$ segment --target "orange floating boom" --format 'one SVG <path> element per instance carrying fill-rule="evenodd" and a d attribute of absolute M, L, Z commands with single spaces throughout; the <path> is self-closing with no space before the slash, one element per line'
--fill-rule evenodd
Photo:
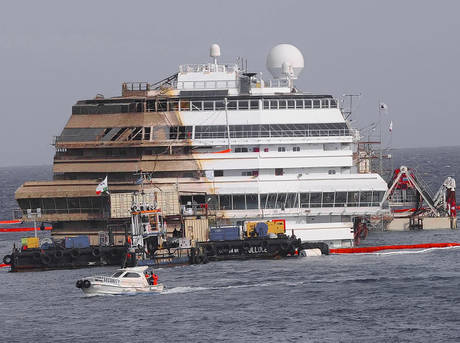
<path fill-rule="evenodd" d="M 36 230 L 32 227 L 27 227 L 25 228 L 0 228 L 0 232 L 20 232 L 32 231 Z M 44 227 L 44 230 L 50 230 L 53 228 L 50 226 L 46 226 L 48 227 Z M 39 231 L 41 230 L 40 227 L 35 228 Z"/>
<path fill-rule="evenodd" d="M 0 221 L 0 224 L 17 224 L 22 222 L 19 220 L 3 220 L 5 221 Z"/>
<path fill-rule="evenodd" d="M 370 253 L 385 250 L 393 250 L 416 249 L 440 248 L 460 246 L 460 243 L 429 243 L 425 244 L 401 245 L 375 246 L 371 247 L 348 248 L 330 249 L 330 254 L 341 254 L 362 253 Z"/>

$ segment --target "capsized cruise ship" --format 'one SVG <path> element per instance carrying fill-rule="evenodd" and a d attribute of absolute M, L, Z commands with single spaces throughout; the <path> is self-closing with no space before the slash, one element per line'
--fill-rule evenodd
<path fill-rule="evenodd" d="M 297 48 L 288 44 L 280 44 L 270 50 L 266 62 L 273 79 L 264 81 L 261 73 L 248 72 L 240 63 L 221 63 L 220 46 L 213 44 L 210 50 L 211 60 L 207 63 L 181 65 L 175 74 L 157 83 L 141 82 L 123 82 L 121 96 L 106 98 L 99 94 L 93 99 L 78 101 L 72 108 L 72 114 L 61 134 L 54 139 L 55 152 L 52 181 L 33 181 L 24 183 L 16 192 L 21 218 L 28 220 L 27 210 L 40 209 L 40 220 L 53 225 L 52 235 L 57 236 L 88 234 L 96 245 L 100 233 L 110 232 L 114 244 L 123 244 L 130 221 L 130 209 L 134 194 L 149 195 L 161 210 L 168 234 L 180 232 L 185 236 L 193 236 L 192 221 L 198 221 L 206 227 L 239 226 L 244 229 L 245 223 L 272 220 L 285 221 L 286 233 L 306 241 L 324 241 L 336 247 L 353 245 L 355 222 L 383 213 L 381 201 L 388 185 L 379 175 L 360 171 L 357 153 L 359 134 L 344 117 L 337 99 L 330 95 L 302 92 L 293 85 L 305 66 L 303 56 Z M 107 175 L 110 194 L 96 195 L 95 188 Z"/>

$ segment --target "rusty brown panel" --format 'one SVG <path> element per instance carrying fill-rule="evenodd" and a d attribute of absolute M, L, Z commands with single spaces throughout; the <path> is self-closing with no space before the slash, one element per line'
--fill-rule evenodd
<path fill-rule="evenodd" d="M 111 114 L 76 115 L 72 115 L 64 128 L 100 128 L 131 127 L 154 126 L 177 126 L 182 125 L 182 121 L 178 112 L 146 112 L 142 113 L 133 113 Z"/>

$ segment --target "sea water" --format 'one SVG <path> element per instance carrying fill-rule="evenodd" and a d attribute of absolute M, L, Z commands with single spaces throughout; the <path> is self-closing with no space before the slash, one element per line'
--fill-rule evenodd
<path fill-rule="evenodd" d="M 160 281 L 167 287 L 162 294 L 146 294 L 130 296 L 101 296 L 86 298 L 74 284 L 79 278 L 96 274 L 110 274 L 114 268 L 110 267 L 58 271 L 15 273 L 0 272 L 0 342 L 213 342 L 460 342 L 460 247 L 419 251 L 381 252 L 373 254 L 335 255 L 298 259 L 276 260 L 229 261 L 190 266 L 159 269 Z M 455 148 L 440 148 L 420 151 L 401 152 L 403 164 L 418 163 L 418 169 L 425 172 L 424 178 L 437 189 L 444 178 L 460 170 L 460 161 L 451 158 Z M 13 192 L 25 180 L 51 178 L 51 167 L 0 168 L 0 219 L 9 219 L 14 206 Z M 371 232 L 363 244 L 367 245 L 390 244 L 409 244 L 433 242 L 460 242 L 460 229 L 434 231 L 400 232 Z M 9 253 L 13 242 L 30 233 L 0 233 L 0 256 Z M 43 238 L 49 232 L 38 232 Z M 420 153 L 419 160 L 413 157 Z"/>

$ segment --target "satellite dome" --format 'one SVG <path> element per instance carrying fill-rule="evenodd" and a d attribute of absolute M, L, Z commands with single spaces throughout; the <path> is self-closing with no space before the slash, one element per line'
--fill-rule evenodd
<path fill-rule="evenodd" d="M 220 48 L 218 44 L 212 44 L 210 48 L 210 57 L 216 58 L 221 56 Z"/>
<path fill-rule="evenodd" d="M 275 79 L 283 78 L 296 79 L 302 71 L 304 67 L 304 59 L 302 53 L 294 46 L 290 44 L 279 44 L 272 48 L 269 53 L 267 57 L 266 66 L 267 68 Z"/>

